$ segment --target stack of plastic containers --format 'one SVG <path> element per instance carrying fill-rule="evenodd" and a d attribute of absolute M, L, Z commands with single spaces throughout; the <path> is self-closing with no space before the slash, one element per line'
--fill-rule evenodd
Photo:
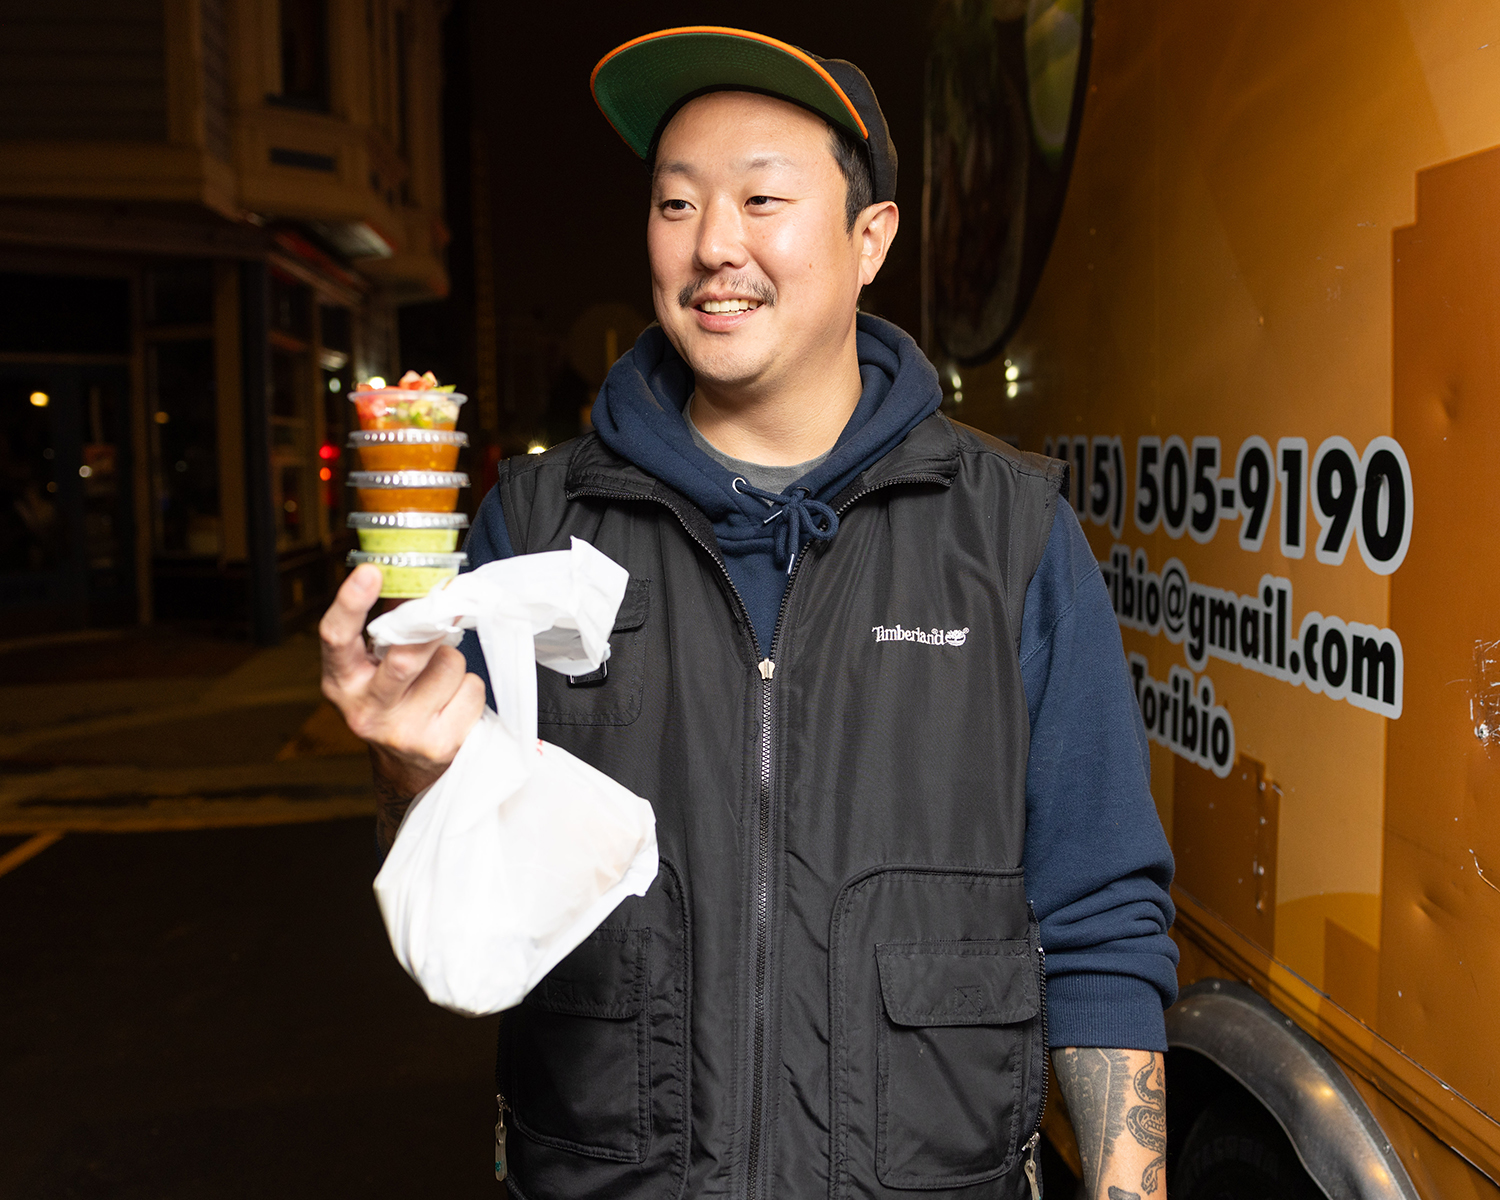
<path fill-rule="evenodd" d="M 347 523 L 357 531 L 361 547 L 347 556 L 350 567 L 372 562 L 383 574 L 382 598 L 411 598 L 426 595 L 433 587 L 455 576 L 467 558 L 456 550 L 460 533 L 469 523 L 466 515 L 456 511 L 459 491 L 469 485 L 468 476 L 455 470 L 460 449 L 467 445 L 467 435 L 454 429 L 459 410 L 467 397 L 438 387 L 435 377 L 408 372 L 394 388 L 362 385 L 349 395 L 356 406 L 360 429 L 349 434 L 349 447 L 357 452 L 361 469 L 349 472 L 347 483 L 356 490 L 358 511 L 351 512 Z"/>

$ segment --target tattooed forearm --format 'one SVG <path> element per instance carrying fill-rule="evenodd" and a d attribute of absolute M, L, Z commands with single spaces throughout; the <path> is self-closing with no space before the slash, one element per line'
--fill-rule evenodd
<path fill-rule="evenodd" d="M 1084 1172 L 1085 1194 L 1095 1200 L 1140 1200 L 1141 1195 L 1153 1196 L 1162 1191 L 1165 1156 L 1165 1087 L 1162 1055 L 1149 1052 L 1101 1048 L 1066 1048 L 1053 1053 L 1054 1070 L 1073 1124 Z"/>
<path fill-rule="evenodd" d="M 406 811 L 412 801 L 412 795 L 392 781 L 379 756 L 372 749 L 371 754 L 373 782 L 377 800 L 377 812 L 376 823 L 378 843 L 384 851 L 389 852 Z"/>
<path fill-rule="evenodd" d="M 1142 1172 L 1141 1187 L 1148 1194 L 1156 1194 L 1161 1184 L 1161 1174 L 1165 1164 L 1166 1140 L 1165 1091 L 1164 1073 L 1159 1056 L 1152 1054 L 1149 1060 L 1136 1071 L 1133 1078 L 1135 1097 L 1140 1102 L 1131 1107 L 1126 1114 L 1126 1126 L 1134 1140 L 1151 1155 Z"/>
<path fill-rule="evenodd" d="M 1119 1136 L 1123 1133 L 1129 1070 L 1129 1055 L 1123 1050 L 1091 1048 L 1067 1048 L 1053 1055 L 1054 1069 L 1071 1117 L 1083 1167 L 1085 1188 L 1089 1196 L 1098 1195 L 1101 1165 L 1114 1153 Z"/>

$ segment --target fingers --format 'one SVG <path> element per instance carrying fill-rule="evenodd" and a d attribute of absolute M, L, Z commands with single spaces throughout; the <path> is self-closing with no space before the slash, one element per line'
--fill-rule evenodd
<path fill-rule="evenodd" d="M 467 670 L 467 664 L 462 654 L 453 648 L 438 643 L 429 661 L 406 689 L 404 701 L 419 711 L 438 712 L 448 704 L 460 687 Z"/>
<path fill-rule="evenodd" d="M 430 642 L 411 645 L 389 647 L 379 665 L 370 678 L 366 690 L 368 697 L 373 703 L 384 706 L 393 706 L 404 702 L 427 671 L 431 662 L 445 651 L 462 659 L 461 654 L 444 645 L 440 639 Z"/>
<path fill-rule="evenodd" d="M 483 711 L 485 702 L 484 683 L 478 675 L 451 673 L 434 662 L 424 674 L 421 700 L 413 699 L 406 709 L 411 719 L 394 749 L 410 761 L 446 766 L 456 754 Z"/>
<path fill-rule="evenodd" d="M 459 744 L 483 713 L 486 702 L 486 691 L 483 679 L 476 674 L 466 673 L 457 689 L 440 714 L 441 720 L 452 730 L 457 731 Z"/>
<path fill-rule="evenodd" d="M 357 568 L 342 585 L 319 627 L 323 653 L 323 691 L 340 709 L 351 730 L 389 760 L 388 769 L 403 778 L 436 778 L 448 765 L 485 707 L 484 681 L 467 673 L 462 653 L 438 640 L 423 644 L 390 647 L 379 662 L 365 649 L 363 626 L 380 590 L 381 576 L 377 568 Z"/>
<path fill-rule="evenodd" d="M 444 746 L 442 757 L 445 762 L 451 761 L 482 714 L 485 706 L 485 690 L 483 680 L 475 674 L 465 674 L 441 711 L 437 714 L 432 731 L 434 745 Z"/>
<path fill-rule="evenodd" d="M 319 624 L 325 686 L 330 682 L 340 688 L 369 669 L 371 660 L 365 646 L 362 634 L 366 617 L 380 590 L 382 577 L 378 568 L 366 564 L 356 568 L 345 580 Z"/>
<path fill-rule="evenodd" d="M 460 652 L 435 641 L 421 645 L 391 648 L 381 666 L 375 670 L 346 715 L 352 729 L 362 738 L 411 762 L 447 765 L 483 707 L 483 683 L 477 676 L 472 677 L 479 688 L 479 702 L 471 702 L 472 686 L 465 692 L 465 662 Z M 462 690 L 466 698 L 450 714 L 446 711 Z"/>

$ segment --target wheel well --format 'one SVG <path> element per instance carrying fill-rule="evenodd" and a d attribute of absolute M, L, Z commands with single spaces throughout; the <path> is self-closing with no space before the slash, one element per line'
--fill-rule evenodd
<path fill-rule="evenodd" d="M 1186 988 L 1167 1015 L 1168 1065 L 1168 1179 L 1194 1120 L 1218 1100 L 1231 1097 L 1254 1105 L 1281 1126 L 1308 1175 L 1327 1196 L 1340 1200 L 1418 1200 L 1418 1194 L 1371 1111 L 1326 1049 L 1265 999 L 1242 983 L 1208 978 Z"/>
<path fill-rule="evenodd" d="M 1275 1124 L 1276 1119 L 1264 1103 L 1231 1075 L 1202 1054 L 1183 1047 L 1168 1050 L 1166 1057 L 1166 1074 L 1169 1089 L 1167 1110 L 1168 1144 L 1166 1160 L 1166 1179 L 1175 1180 L 1181 1151 L 1199 1118 L 1213 1106 L 1228 1103 L 1261 1111 Z"/>

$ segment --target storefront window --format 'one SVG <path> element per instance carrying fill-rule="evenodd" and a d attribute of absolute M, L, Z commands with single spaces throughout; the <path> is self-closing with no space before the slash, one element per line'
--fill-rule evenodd
<path fill-rule="evenodd" d="M 315 417 L 313 399 L 317 372 L 314 355 L 314 298 L 306 286 L 273 270 L 271 281 L 270 330 L 270 403 L 272 479 L 280 550 L 314 541 L 320 535 L 315 517 L 317 464 Z"/>
<path fill-rule="evenodd" d="M 51 570 L 58 566 L 65 555 L 65 522 L 61 519 L 56 447 L 59 440 L 53 432 L 55 387 L 39 374 L 0 379 L 0 561 L 7 572 Z"/>
<path fill-rule="evenodd" d="M 123 487 L 124 477 L 122 448 L 126 402 L 122 378 L 108 377 L 84 382 L 83 441 L 79 474 L 83 481 L 85 546 L 90 571 L 109 573 L 113 592 L 127 591 L 128 548 L 122 538 L 121 508 L 129 501 Z"/>
<path fill-rule="evenodd" d="M 158 341 L 147 346 L 147 363 L 154 494 L 153 535 L 156 552 L 167 555 L 216 556 L 221 548 L 217 413 L 213 343 L 211 338 Z"/>
<path fill-rule="evenodd" d="M 156 328 L 191 325 L 208 325 L 213 319 L 213 283 L 211 267 L 207 263 L 191 262 L 155 267 L 145 275 L 143 291 L 144 316 L 148 327 Z"/>
<path fill-rule="evenodd" d="M 144 274 L 142 295 L 152 491 L 152 542 L 156 554 L 169 557 L 215 557 L 221 552 L 222 538 L 219 484 L 217 390 L 214 348 L 212 267 L 206 261 L 157 264 Z"/>
<path fill-rule="evenodd" d="M 128 279 L 4 273 L 0 275 L 0 610 L 16 632 L 126 623 L 135 617 L 133 494 L 128 426 L 132 292 Z"/>
<path fill-rule="evenodd" d="M 304 540 L 304 530 L 308 514 L 302 505 L 303 479 L 303 468 L 295 466 L 283 466 L 278 473 L 278 487 L 276 497 L 278 503 L 280 528 L 288 542 L 294 544 Z"/>
<path fill-rule="evenodd" d="M 345 444 L 351 421 L 349 396 L 354 384 L 350 311 L 341 307 L 323 306 L 320 311 L 321 351 L 320 374 L 324 421 L 323 441 L 318 450 L 321 503 L 328 514 L 328 527 L 336 539 L 344 529 L 349 506 L 345 480 L 347 470 L 359 468 Z"/>

